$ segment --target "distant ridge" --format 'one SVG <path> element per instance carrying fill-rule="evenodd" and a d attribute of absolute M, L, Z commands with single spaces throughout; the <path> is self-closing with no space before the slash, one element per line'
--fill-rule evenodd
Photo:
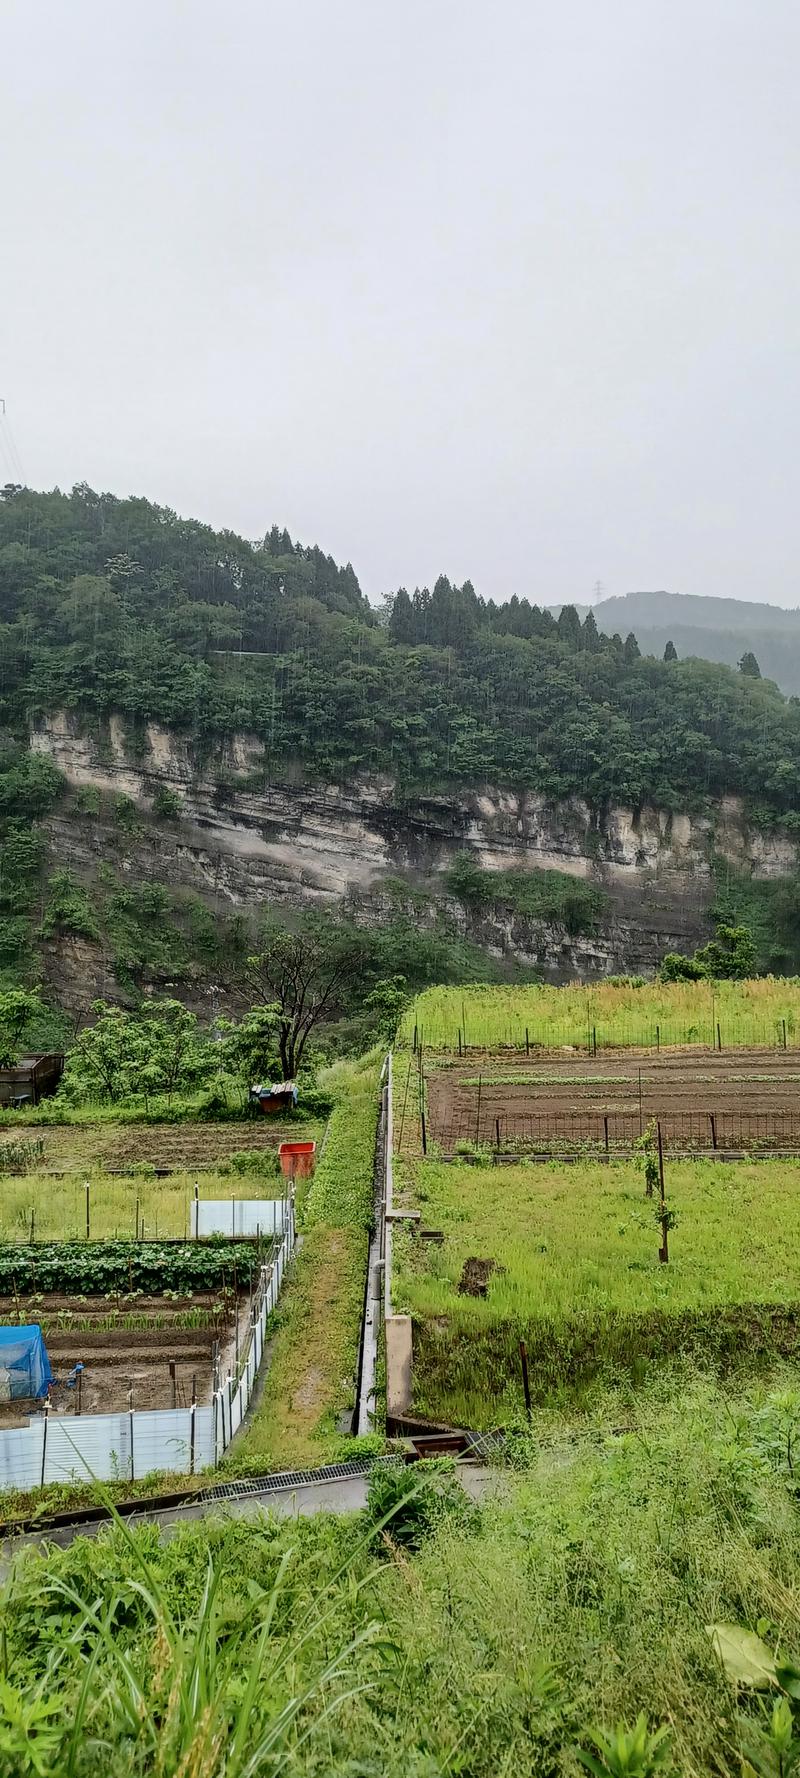
<path fill-rule="evenodd" d="M 672 641 L 680 657 L 694 656 L 734 666 L 746 650 L 755 653 L 763 676 L 775 680 L 785 693 L 800 695 L 800 609 L 788 609 L 758 602 L 656 591 L 639 591 L 603 600 L 592 607 L 598 629 L 606 635 L 635 633 L 642 652 L 662 656 L 668 639 Z M 590 606 L 582 603 L 575 606 L 583 619 Z M 562 607 L 551 607 L 555 615 Z"/>

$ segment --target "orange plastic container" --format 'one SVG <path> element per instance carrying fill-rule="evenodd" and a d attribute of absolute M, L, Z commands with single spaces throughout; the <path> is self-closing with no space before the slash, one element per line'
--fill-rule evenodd
<path fill-rule="evenodd" d="M 284 1176 L 291 1178 L 303 1178 L 314 1174 L 316 1159 L 316 1141 L 306 1142 L 281 1142 L 279 1149 L 279 1157 L 281 1170 Z"/>

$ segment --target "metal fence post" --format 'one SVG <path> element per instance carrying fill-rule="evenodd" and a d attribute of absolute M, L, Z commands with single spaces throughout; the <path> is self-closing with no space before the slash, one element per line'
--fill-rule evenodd
<path fill-rule="evenodd" d="M 41 1468 L 41 1486 L 45 1486 L 45 1476 L 48 1426 L 50 1402 L 48 1397 L 45 1401 L 44 1409 Z"/>

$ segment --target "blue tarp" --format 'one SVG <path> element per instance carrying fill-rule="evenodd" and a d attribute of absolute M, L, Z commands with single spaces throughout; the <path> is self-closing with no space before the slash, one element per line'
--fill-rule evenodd
<path fill-rule="evenodd" d="M 46 1396 L 52 1377 L 52 1373 L 41 1328 L 38 1324 L 15 1327 L 0 1327 L 0 1400 Z"/>

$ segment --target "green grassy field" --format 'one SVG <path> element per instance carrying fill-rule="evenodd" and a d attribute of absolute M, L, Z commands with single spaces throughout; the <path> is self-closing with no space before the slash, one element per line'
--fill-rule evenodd
<path fill-rule="evenodd" d="M 183 1237 L 189 1234 L 191 1201 L 196 1179 L 203 1199 L 233 1199 L 274 1198 L 281 1195 L 282 1188 L 280 1172 L 235 1174 L 176 1172 L 160 1179 L 145 1174 L 110 1176 L 97 1169 L 87 1168 L 83 1172 L 61 1176 L 37 1172 L 0 1178 L 0 1241 L 29 1241 L 33 1214 L 35 1239 L 46 1240 L 84 1238 L 86 1231 L 86 1182 L 89 1186 L 90 1234 L 93 1239 L 135 1236 L 137 1212 L 146 1237 Z"/>
<path fill-rule="evenodd" d="M 525 1047 L 527 1028 L 530 1045 L 588 1047 L 595 1035 L 598 1047 L 695 1044 L 716 1045 L 718 1024 L 723 1045 L 752 1046 L 782 1044 L 785 1020 L 787 1045 L 800 1045 L 800 978 L 763 978 L 746 982 L 650 983 L 638 988 L 614 983 L 565 986 L 509 986 L 437 987 L 424 991 L 406 1011 L 399 1031 L 398 1048 L 409 1048 L 416 1034 L 427 1049 L 458 1050 L 459 1039 L 470 1048 Z"/>
<path fill-rule="evenodd" d="M 528 1341 L 533 1389 L 539 1398 L 605 1374 L 642 1375 L 654 1362 L 688 1352 L 718 1363 L 732 1363 L 738 1351 L 794 1350 L 800 1341 L 792 1310 L 800 1303 L 800 1252 L 790 1233 L 800 1223 L 800 1161 L 742 1163 L 674 1162 L 667 1167 L 667 1200 L 677 1222 L 669 1237 L 670 1263 L 659 1263 L 658 1200 L 645 1198 L 641 1168 L 633 1162 L 488 1167 L 446 1164 L 430 1160 L 404 1163 L 397 1171 L 408 1202 L 420 1206 L 425 1227 L 443 1230 L 443 1246 L 396 1235 L 395 1308 L 410 1310 L 415 1320 L 415 1403 L 421 1411 L 480 1426 L 517 1410 L 520 1403 L 519 1338 Z M 485 1296 L 462 1295 L 458 1288 L 467 1259 L 494 1261 Z"/>

